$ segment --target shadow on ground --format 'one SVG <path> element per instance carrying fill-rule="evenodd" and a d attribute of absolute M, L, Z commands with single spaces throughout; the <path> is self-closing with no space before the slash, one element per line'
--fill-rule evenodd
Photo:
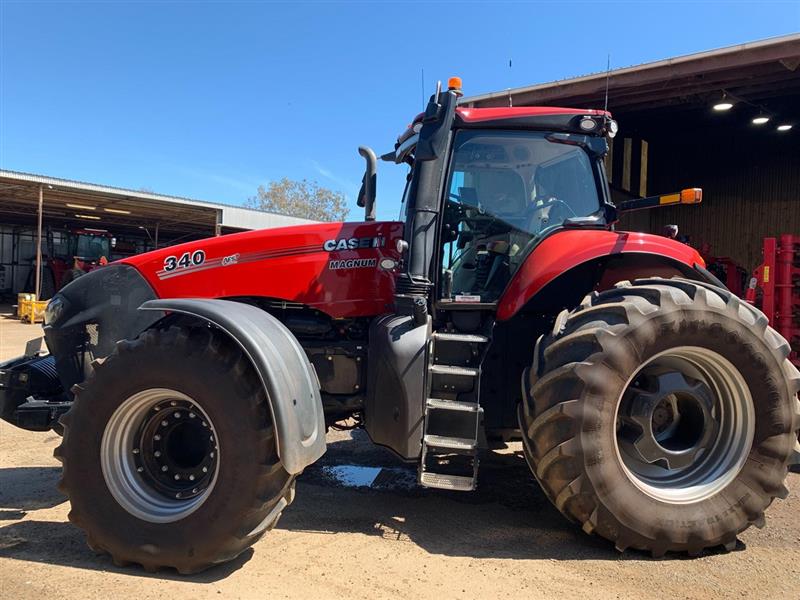
<path fill-rule="evenodd" d="M 94 553 L 86 544 L 84 535 L 78 528 L 67 522 L 27 520 L 0 527 L 0 556 L 25 561 L 60 565 L 69 567 L 121 574 L 129 576 L 201 583 L 211 583 L 224 579 L 247 563 L 253 555 L 252 547 L 232 561 L 193 576 L 183 576 L 170 569 L 149 573 L 137 566 L 119 567 L 115 566 L 108 555 Z"/>
<path fill-rule="evenodd" d="M 586 534 L 557 511 L 532 477 L 521 452 L 485 452 L 481 460 L 478 490 L 470 493 L 425 489 L 407 483 L 416 479 L 416 465 L 404 465 L 387 451 L 371 445 L 362 431 L 354 431 L 352 440 L 329 441 L 328 451 L 321 461 L 308 469 L 299 479 L 295 502 L 278 523 L 279 529 L 331 534 L 356 533 L 412 542 L 432 554 L 476 558 L 543 559 L 558 560 L 652 560 L 648 554 L 632 551 L 620 555 L 608 541 Z M 382 466 L 391 473 L 388 478 L 378 478 L 372 487 L 349 487 L 329 476 L 329 467 L 338 465 Z M 687 557 L 669 554 L 668 559 Z"/>
<path fill-rule="evenodd" d="M 66 497 L 58 491 L 56 487 L 61 471 L 61 467 L 12 467 L 8 468 L 0 468 L 0 520 L 9 520 L 2 515 L 10 513 L 21 512 L 50 508 L 66 501 Z"/>
<path fill-rule="evenodd" d="M 415 487 L 415 465 L 404 465 L 386 451 L 370 444 L 362 432 L 354 432 L 352 441 L 342 434 L 330 441 L 327 454 L 299 478 L 295 502 L 279 521 L 277 529 L 326 535 L 358 534 L 415 544 L 431 554 L 460 557 L 567 560 L 651 560 L 648 555 L 634 551 L 619 555 L 607 541 L 583 533 L 579 527 L 568 522 L 551 504 L 531 477 L 521 453 L 484 453 L 477 492 L 459 493 Z M 171 569 L 152 574 L 137 567 L 116 567 L 107 555 L 97 555 L 86 546 L 83 532 L 69 523 L 20 518 L 28 511 L 55 506 L 66 499 L 54 489 L 60 472 L 59 467 L 0 469 L 0 557 L 118 573 L 135 577 L 162 578 L 208 584 L 225 578 L 246 564 L 254 554 L 251 548 L 232 561 L 194 576 L 181 576 Z M 385 466 L 390 476 L 377 479 L 377 487 L 350 488 L 326 474 L 326 468 L 339 465 Z M 255 552 L 275 551 L 267 541 L 255 546 Z M 2 527 L 2 521 L 15 521 Z"/>

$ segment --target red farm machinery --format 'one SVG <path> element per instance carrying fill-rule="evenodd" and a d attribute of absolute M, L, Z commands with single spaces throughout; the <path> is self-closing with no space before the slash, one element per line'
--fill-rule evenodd
<path fill-rule="evenodd" d="M 545 107 L 471 109 L 459 106 L 460 80 L 437 92 L 381 159 L 408 173 L 399 220 L 375 220 L 376 154 L 361 147 L 367 166 L 358 203 L 366 209 L 363 222 L 314 224 L 214 237 L 129 257 L 83 275 L 59 291 L 47 306 L 44 336 L 49 353 L 33 352 L 0 365 L 0 405 L 4 419 L 24 428 L 64 433 L 55 455 L 64 464 L 60 486 L 71 502 L 70 520 L 85 531 L 91 547 L 110 554 L 116 563 L 194 572 L 234 558 L 269 531 L 294 498 L 296 477 L 326 452 L 326 429 L 345 419 L 418 470 L 418 484 L 451 493 L 472 491 L 479 484 L 480 456 L 494 443 L 519 439 L 532 474 L 560 512 L 586 532 L 609 540 L 617 549 L 697 554 L 710 547 L 734 548 L 739 533 L 751 525 L 763 526 L 766 507 L 788 493 L 784 483 L 800 423 L 800 374 L 790 361 L 791 313 L 778 312 L 775 331 L 764 314 L 729 291 L 692 247 L 664 237 L 615 230 L 619 212 L 679 204 L 701 211 L 699 189 L 612 204 L 603 160 L 618 126 L 606 111 Z M 796 270 L 789 253 L 777 254 L 775 296 L 797 303 L 784 284 Z"/>
<path fill-rule="evenodd" d="M 792 348 L 790 359 L 795 365 L 800 366 L 800 235 L 784 234 L 777 238 L 770 237 L 763 240 L 763 262 L 756 269 L 747 288 L 746 299 L 752 304 L 757 304 L 762 312 L 766 315 L 772 325 L 790 344 Z"/>

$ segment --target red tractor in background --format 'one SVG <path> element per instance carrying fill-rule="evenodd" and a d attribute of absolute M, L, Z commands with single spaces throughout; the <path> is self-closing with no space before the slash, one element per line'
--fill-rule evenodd
<path fill-rule="evenodd" d="M 47 251 L 43 255 L 42 273 L 40 299 L 44 300 L 49 299 L 64 285 L 66 273 L 77 263 L 78 268 L 87 273 L 99 266 L 103 260 L 109 261 L 115 242 L 114 236 L 107 231 L 99 229 L 86 228 L 56 231 L 48 229 L 45 236 Z M 35 285 L 35 266 L 33 266 L 28 276 L 25 289 L 33 291 Z M 55 235 L 60 235 L 63 243 L 55 244 Z"/>
<path fill-rule="evenodd" d="M 54 455 L 64 464 L 60 486 L 72 503 L 69 520 L 85 530 L 91 548 L 109 553 L 117 564 L 139 563 L 148 571 L 170 566 L 185 574 L 234 558 L 270 530 L 294 497 L 296 477 L 325 453 L 327 426 L 352 418 L 374 441 L 417 467 L 419 485 L 456 491 L 473 491 L 479 479 L 479 457 L 490 441 L 520 439 L 531 471 L 556 508 L 585 531 L 608 539 L 619 549 L 697 554 L 716 545 L 731 549 L 744 528 L 764 525 L 764 511 L 776 497 L 786 497 L 784 481 L 800 423 L 800 373 L 788 360 L 790 347 L 760 312 L 725 289 L 693 248 L 661 236 L 615 231 L 618 212 L 701 200 L 699 189 L 612 204 L 602 161 L 618 126 L 605 111 L 544 107 L 470 109 L 458 107 L 461 81 L 453 80 L 446 91 L 439 88 L 383 160 L 409 168 L 400 221 L 375 221 L 376 156 L 368 147 L 358 149 L 368 164 L 358 202 L 366 209 L 365 222 L 315 224 L 209 238 L 130 257 L 81 277 L 56 294 L 47 307 L 44 335 L 50 354 L 21 357 L 0 365 L 0 397 L 5 418 L 26 429 L 63 428 L 63 441 Z"/>

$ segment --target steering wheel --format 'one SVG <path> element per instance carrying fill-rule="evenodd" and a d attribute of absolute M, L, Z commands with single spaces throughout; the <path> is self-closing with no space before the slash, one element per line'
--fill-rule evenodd
<path fill-rule="evenodd" d="M 568 203 L 553 196 L 549 196 L 532 205 L 533 209 L 528 217 L 527 226 L 528 231 L 538 236 L 545 231 L 555 226 L 559 225 L 564 221 L 569 218 L 577 216 Z"/>
<path fill-rule="evenodd" d="M 569 212 L 569 214 L 567 218 L 572 217 L 577 217 L 577 215 L 568 203 L 553 196 L 550 196 L 545 199 L 541 205 L 537 206 L 537 209 L 542 209 L 556 206 Z"/>

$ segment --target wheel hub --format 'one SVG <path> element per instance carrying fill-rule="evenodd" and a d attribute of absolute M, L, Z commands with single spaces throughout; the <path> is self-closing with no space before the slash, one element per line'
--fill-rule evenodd
<path fill-rule="evenodd" d="M 644 492 L 660 500 L 673 503 L 695 502 L 714 494 L 735 478 L 748 456 L 754 435 L 755 419 L 751 393 L 741 374 L 727 359 L 713 351 L 698 347 L 676 347 L 653 357 L 643 364 L 630 380 L 620 397 L 617 409 L 616 445 L 622 467 L 631 481 Z"/>
<path fill-rule="evenodd" d="M 623 441 L 646 463 L 659 465 L 667 469 L 685 468 L 690 465 L 715 437 L 718 427 L 713 417 L 714 405 L 714 394 L 705 382 L 690 379 L 680 371 L 667 371 L 643 376 L 630 385 L 623 403 L 624 409 L 618 416 L 629 429 L 627 437 Z"/>
<path fill-rule="evenodd" d="M 215 471 L 217 456 L 214 434 L 199 409 L 191 402 L 183 400 L 166 400 L 152 406 L 141 425 L 137 437 L 139 443 L 132 451 L 137 470 L 157 491 L 169 498 L 186 499 L 199 495 L 207 488 Z"/>
<path fill-rule="evenodd" d="M 192 513 L 207 499 L 215 486 L 219 469 L 219 449 L 213 424 L 207 415 L 193 399 L 179 391 L 162 388 L 150 388 L 132 395 L 119 405 L 106 424 L 101 443 L 101 466 L 108 489 L 120 505 L 131 514 L 145 521 L 160 523 L 177 521 Z"/>

